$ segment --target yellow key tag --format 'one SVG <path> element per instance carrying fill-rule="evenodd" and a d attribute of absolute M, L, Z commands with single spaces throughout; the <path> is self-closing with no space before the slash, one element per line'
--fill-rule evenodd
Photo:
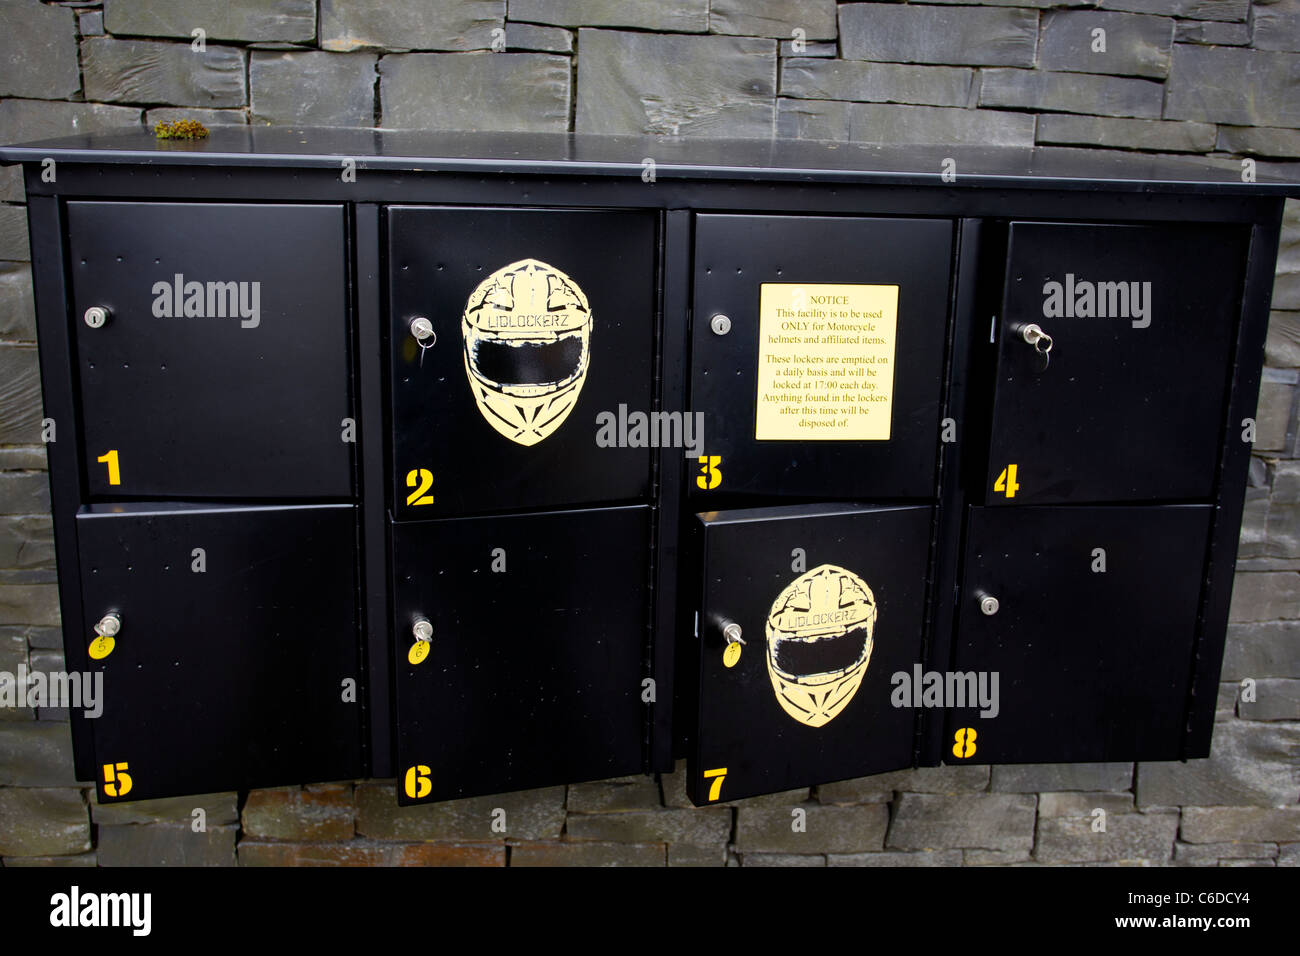
<path fill-rule="evenodd" d="M 742 645 L 738 642 L 728 644 L 723 653 L 723 662 L 725 667 L 730 668 L 734 666 L 740 658 L 742 649 Z"/>
<path fill-rule="evenodd" d="M 111 654 L 115 647 L 115 639 L 112 637 L 101 635 L 90 643 L 89 648 L 89 656 L 93 659 L 100 660 L 105 658 Z"/>
<path fill-rule="evenodd" d="M 432 643 L 428 641 L 417 640 L 412 646 L 408 653 L 408 660 L 410 664 L 417 665 L 421 663 L 427 658 Z"/>

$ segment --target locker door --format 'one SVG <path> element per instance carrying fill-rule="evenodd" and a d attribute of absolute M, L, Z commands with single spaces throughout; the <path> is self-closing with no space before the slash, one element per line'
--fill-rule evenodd
<path fill-rule="evenodd" d="M 950 712 L 944 759 L 947 763 L 1090 762 L 1179 759 L 1211 511 L 1209 506 L 1159 507 L 1037 507 L 1013 509 L 971 508 L 955 658 L 955 671 L 986 678 L 998 674 L 996 704 L 992 707 L 959 707 Z M 973 742 L 955 736 L 964 729 L 976 731 Z M 980 607 L 988 597 L 998 604 Z"/>
<path fill-rule="evenodd" d="M 998 368 L 985 501 L 997 505 L 1206 499 L 1211 496 L 1224 427 L 1224 408 L 1247 249 L 1245 231 L 1194 225 L 1113 225 L 1013 223 L 999 332 Z M 1041 344 L 1030 345 L 1023 332 L 1031 323 L 1052 337 L 1045 368 Z M 1014 490 L 1006 486 L 1015 465 Z"/>
<path fill-rule="evenodd" d="M 891 701 L 895 673 L 910 673 L 921 654 L 932 508 L 928 507 L 873 507 L 849 505 L 801 506 L 710 512 L 696 517 L 704 564 L 698 587 L 698 697 L 695 739 L 689 760 L 688 793 L 697 806 L 901 768 L 912 765 L 915 709 Z"/>
<path fill-rule="evenodd" d="M 393 523 L 393 547 L 399 803 L 406 804 L 640 773 L 647 716 L 642 683 L 648 636 L 649 507 L 634 507 Z"/>
<path fill-rule="evenodd" d="M 870 498 L 931 497 L 935 484 L 953 224 L 946 220 L 708 214 L 697 216 L 691 366 L 691 408 L 704 415 L 704 452 L 714 458 L 688 485 L 699 507 L 727 507 L 715 501 L 772 497 Z"/>
<path fill-rule="evenodd" d="M 88 488 L 93 497 L 258 498 L 346 498 L 352 491 L 351 443 L 344 440 L 345 419 L 350 416 L 345 230 L 343 207 L 269 204 L 70 202 L 67 207 L 74 326 Z"/>
<path fill-rule="evenodd" d="M 657 221 L 654 213 L 627 210 L 388 208 L 394 506 L 397 519 L 419 519 L 579 504 L 629 502 L 650 494 L 651 445 L 598 432 L 601 416 L 651 412 L 657 321 Z M 417 318 L 428 324 L 423 339 L 412 334 Z"/>
<path fill-rule="evenodd" d="M 353 778 L 361 772 L 361 687 L 346 700 L 344 681 L 362 682 L 358 658 L 355 507 L 344 505 L 237 508 L 144 504 L 88 505 L 76 518 L 86 619 L 77 638 L 87 642 L 92 670 L 103 679 L 103 713 L 91 723 L 100 800 L 139 799 Z M 98 640 L 95 629 L 110 614 L 120 622 L 109 644 Z"/>

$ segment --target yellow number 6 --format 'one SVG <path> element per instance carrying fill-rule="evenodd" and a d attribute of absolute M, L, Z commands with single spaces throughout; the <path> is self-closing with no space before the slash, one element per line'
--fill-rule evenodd
<path fill-rule="evenodd" d="M 432 789 L 430 776 L 431 770 L 428 765 L 417 765 L 409 768 L 406 772 L 404 782 L 404 792 L 410 799 L 421 799 L 429 795 Z"/>

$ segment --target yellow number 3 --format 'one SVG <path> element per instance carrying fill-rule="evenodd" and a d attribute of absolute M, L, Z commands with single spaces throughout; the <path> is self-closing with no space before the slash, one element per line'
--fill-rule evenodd
<path fill-rule="evenodd" d="M 114 764 L 103 764 L 104 784 L 104 793 L 110 797 L 123 797 L 131 791 L 133 784 L 131 776 L 127 773 L 128 767 L 128 762 L 121 762 Z"/>
<path fill-rule="evenodd" d="M 721 456 L 702 456 L 697 459 L 700 464 L 700 475 L 696 477 L 697 487 L 706 490 L 712 490 L 720 485 L 722 478 L 722 474 L 720 470 Z"/>

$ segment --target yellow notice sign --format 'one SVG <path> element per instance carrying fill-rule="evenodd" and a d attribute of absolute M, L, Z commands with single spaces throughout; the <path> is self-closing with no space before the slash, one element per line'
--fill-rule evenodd
<path fill-rule="evenodd" d="M 888 440 L 890 436 L 899 287 L 895 285 L 765 283 L 760 286 L 759 363 L 757 378 L 756 440 Z"/>

